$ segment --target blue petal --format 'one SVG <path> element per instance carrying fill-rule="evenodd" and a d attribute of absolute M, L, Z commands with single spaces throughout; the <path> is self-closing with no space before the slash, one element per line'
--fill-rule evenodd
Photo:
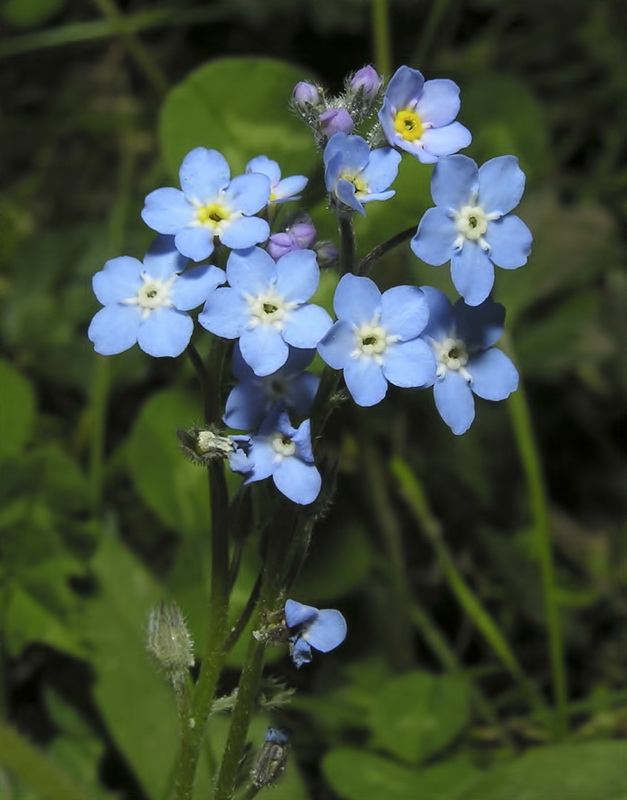
<path fill-rule="evenodd" d="M 176 308 L 185 311 L 195 308 L 205 302 L 217 286 L 226 282 L 226 275 L 224 271 L 212 265 L 202 265 L 188 270 L 178 277 L 172 288 L 171 298 Z"/>
<path fill-rule="evenodd" d="M 530 230 L 518 216 L 508 215 L 490 223 L 484 238 L 491 248 L 490 255 L 493 262 L 500 267 L 507 269 L 515 269 L 525 264 L 531 251 L 532 237 Z"/>
<path fill-rule="evenodd" d="M 227 162 L 223 155 L 217 151 L 198 146 L 186 155 L 180 167 L 179 176 L 181 188 L 186 197 L 203 205 L 215 200 L 220 191 L 228 185 L 230 177 L 230 170 Z"/>
<path fill-rule="evenodd" d="M 472 195 L 478 193 L 478 168 L 475 162 L 467 156 L 461 155 L 454 155 L 439 160 L 434 169 L 431 185 L 431 191 L 435 204 L 449 210 L 459 210 L 462 206 L 467 204 Z"/>
<path fill-rule="evenodd" d="M 522 196 L 525 185 L 525 176 L 518 164 L 518 159 L 511 155 L 490 159 L 479 168 L 479 204 L 488 213 L 496 212 L 505 215 L 518 205 Z"/>
<path fill-rule="evenodd" d="M 349 180 L 341 178 L 337 182 L 335 186 L 335 193 L 341 202 L 361 214 L 365 216 L 366 213 L 360 200 L 357 198 L 354 184 Z"/>
<path fill-rule="evenodd" d="M 202 312 L 198 316 L 199 323 L 205 328 L 216 335 L 229 339 L 233 339 L 239 337 L 248 323 L 250 316 L 248 304 L 237 291 L 231 288 L 226 287 L 217 289 L 211 293 Z"/>
<path fill-rule="evenodd" d="M 505 317 L 505 307 L 488 299 L 476 306 L 470 306 L 459 300 L 455 303 L 454 311 L 456 322 L 457 336 L 462 339 L 470 350 L 485 350 L 494 345 L 502 335 Z"/>
<path fill-rule="evenodd" d="M 385 93 L 385 99 L 397 110 L 407 108 L 414 101 L 419 99 L 423 91 L 425 83 L 422 73 L 407 66 L 401 66 L 394 74 L 391 79 Z"/>
<path fill-rule="evenodd" d="M 450 371 L 441 379 L 436 381 L 434 388 L 434 396 L 437 409 L 444 422 L 449 426 L 454 434 L 459 435 L 463 434 L 471 425 L 475 415 L 473 395 L 469 385 L 459 373 Z"/>
<path fill-rule="evenodd" d="M 389 190 L 391 191 L 380 192 L 372 194 L 368 194 L 367 196 L 361 198 L 361 203 L 369 203 L 375 201 L 384 201 L 394 196 L 396 192 L 393 190 Z M 365 209 L 364 214 L 365 216 Z"/>
<path fill-rule="evenodd" d="M 245 167 L 245 173 L 260 173 L 267 176 L 270 179 L 271 183 L 275 183 L 279 181 L 281 176 L 281 171 L 278 163 L 264 155 L 261 155 L 250 160 Z"/>
<path fill-rule="evenodd" d="M 268 478 L 275 470 L 277 465 L 276 454 L 269 441 L 266 437 L 256 436 L 251 437 L 251 446 L 249 456 L 249 461 L 252 465 L 252 469 L 248 474 L 244 483 L 247 484 Z"/>
<path fill-rule="evenodd" d="M 448 79 L 427 80 L 416 108 L 417 113 L 423 122 L 430 123 L 433 127 L 437 128 L 447 125 L 453 121 L 459 112 L 460 106 L 460 90 L 456 83 Z"/>
<path fill-rule="evenodd" d="M 319 613 L 317 608 L 302 604 L 297 601 L 288 599 L 285 604 L 284 610 L 286 623 L 289 628 L 293 628 L 315 619 Z"/>
<path fill-rule="evenodd" d="M 320 271 L 314 250 L 297 250 L 289 253 L 279 259 L 276 263 L 276 287 L 278 291 L 286 300 L 301 303 L 306 302 L 317 290 L 320 278 Z"/>
<path fill-rule="evenodd" d="M 456 288 L 468 305 L 480 305 L 489 295 L 494 283 L 494 266 L 488 255 L 476 242 L 466 241 L 459 253 L 453 255 L 451 262 L 451 277 Z"/>
<path fill-rule="evenodd" d="M 162 234 L 175 234 L 182 228 L 187 225 L 195 219 L 195 207 L 186 200 L 184 194 L 179 190 L 172 187 L 164 187 L 149 193 L 145 200 L 145 205 L 141 213 L 142 220 L 152 229 Z"/>
<path fill-rule="evenodd" d="M 325 149 L 323 157 L 325 164 L 330 164 L 339 154 L 342 171 L 352 172 L 359 171 L 365 167 L 368 162 L 370 155 L 370 149 L 367 143 L 362 137 L 355 135 L 348 135 L 339 131 L 331 137 Z"/>
<path fill-rule="evenodd" d="M 404 141 L 400 134 L 396 130 L 394 126 L 394 117 L 395 109 L 391 102 L 385 98 L 382 107 L 379 112 L 379 120 L 384 134 L 388 142 L 392 146 L 400 146 L 400 143 Z"/>
<path fill-rule="evenodd" d="M 473 357 L 468 361 L 467 369 L 472 378 L 471 390 L 477 395 L 487 400 L 498 401 L 505 399 L 518 387 L 519 379 L 518 372 L 509 358 L 500 349 L 492 348 Z"/>
<path fill-rule="evenodd" d="M 342 321 L 336 321 L 318 344 L 318 351 L 324 361 L 334 369 L 343 369 L 350 358 L 350 355 L 356 347 L 356 339 L 353 327 L 350 322 Z"/>
<path fill-rule="evenodd" d="M 167 280 L 175 273 L 182 273 L 188 263 L 188 259 L 179 252 L 175 245 L 175 240 L 173 236 L 160 235 L 155 238 L 151 244 L 143 260 L 144 267 L 151 277 L 163 280 Z"/>
<path fill-rule="evenodd" d="M 299 457 L 306 463 L 313 463 L 314 459 L 311 441 L 311 420 L 305 419 L 295 431 L 291 435 L 292 442 L 295 444 L 298 450 Z"/>
<path fill-rule="evenodd" d="M 97 312 L 91 321 L 88 331 L 88 337 L 93 344 L 96 352 L 102 355 L 112 355 L 120 353 L 132 347 L 137 341 L 138 330 L 141 323 L 141 314 L 137 307 L 129 306 L 109 305 Z"/>
<path fill-rule="evenodd" d="M 98 301 L 104 305 L 111 305 L 136 296 L 138 291 L 144 284 L 140 276 L 143 269 L 142 263 L 136 259 L 128 256 L 122 256 L 110 260 L 106 262 L 103 269 L 94 275 L 92 282 L 93 290 Z"/>
<path fill-rule="evenodd" d="M 428 264 L 435 266 L 441 265 L 450 259 L 454 251 L 454 245 L 457 235 L 457 231 L 454 221 L 446 208 L 437 206 L 427 210 L 420 221 L 417 232 L 410 242 L 410 247 L 416 256 Z"/>
<path fill-rule="evenodd" d="M 328 652 L 334 649 L 342 643 L 346 639 L 347 627 L 344 616 L 338 611 L 334 609 L 321 609 L 317 617 L 304 633 L 303 636 L 313 648 L 321 652 Z"/>
<path fill-rule="evenodd" d="M 256 217 L 241 217 L 228 225 L 220 234 L 220 239 L 224 245 L 232 249 L 247 249 L 266 240 L 270 234 L 270 229 L 268 223 L 263 219 Z"/>
<path fill-rule="evenodd" d="M 423 332 L 422 336 L 432 338 L 437 341 L 450 336 L 454 333 L 454 320 L 453 305 L 447 296 L 441 291 L 429 286 L 421 286 L 429 309 L 429 321 Z"/>
<path fill-rule="evenodd" d="M 303 664 L 310 663 L 312 659 L 312 655 L 311 648 L 307 642 L 302 637 L 298 636 L 290 639 L 290 655 L 296 667 L 300 668 Z"/>
<path fill-rule="evenodd" d="M 349 273 L 343 276 L 339 282 L 335 292 L 333 304 L 336 315 L 339 319 L 346 320 L 356 325 L 372 322 L 375 317 L 381 310 L 381 294 L 375 283 L 369 278 L 357 276 Z"/>
<path fill-rule="evenodd" d="M 472 137 L 468 129 L 458 122 L 454 122 L 449 125 L 439 128 L 428 129 L 423 133 L 422 142 L 425 152 L 431 154 L 439 158 L 445 156 L 455 153 L 461 149 L 466 147 L 472 142 Z"/>
<path fill-rule="evenodd" d="M 348 389 L 355 402 L 362 407 L 368 407 L 378 403 L 386 396 L 388 384 L 384 376 L 382 368 L 371 357 L 360 357 L 358 358 L 350 358 L 346 363 L 344 369 L 344 379 Z"/>
<path fill-rule="evenodd" d="M 319 306 L 311 304 L 307 304 L 294 309 L 287 317 L 283 326 L 283 337 L 288 344 L 298 348 L 315 348 L 332 326 L 332 321 L 326 310 Z"/>
<path fill-rule="evenodd" d="M 205 259 L 212 253 L 214 248 L 212 231 L 202 226 L 195 226 L 191 227 L 183 227 L 175 236 L 175 244 L 180 253 L 189 258 L 197 262 Z"/>
<path fill-rule="evenodd" d="M 161 308 L 152 312 L 142 323 L 138 332 L 138 343 L 141 349 L 148 354 L 155 357 L 175 357 L 181 354 L 189 343 L 193 330 L 193 322 L 188 314 L 169 308 Z"/>
<path fill-rule="evenodd" d="M 273 480 L 278 490 L 285 496 L 293 502 L 302 505 L 307 505 L 313 502 L 318 496 L 321 486 L 321 477 L 319 472 L 313 464 L 306 463 L 294 456 L 283 459 L 274 472 Z"/>
<path fill-rule="evenodd" d="M 227 399 L 223 419 L 226 425 L 235 429 L 248 431 L 257 428 L 267 410 L 267 399 L 259 384 L 247 381 L 234 386 Z"/>
<path fill-rule="evenodd" d="M 285 178 L 272 187 L 270 202 L 277 203 L 281 203 L 290 200 L 300 200 L 299 193 L 303 191 L 308 182 L 308 177 L 301 175 L 296 175 Z"/>
<path fill-rule="evenodd" d="M 244 329 L 240 335 L 239 346 L 244 359 L 258 376 L 266 376 L 278 370 L 286 361 L 288 354 L 288 347 L 279 332 L 269 325 L 260 325 L 252 329 Z"/>
<path fill-rule="evenodd" d="M 399 165 L 402 157 L 400 153 L 390 148 L 376 148 L 370 155 L 369 163 L 363 170 L 361 174 L 363 179 L 367 182 L 369 194 L 379 193 L 387 189 L 397 177 Z"/>
<path fill-rule="evenodd" d="M 267 205 L 270 194 L 270 179 L 265 175 L 258 173 L 241 175 L 233 179 L 225 193 L 227 204 L 247 215 L 255 214 Z"/>
<path fill-rule="evenodd" d="M 434 355 L 431 347 L 421 339 L 415 339 L 410 341 L 391 344 L 385 352 L 383 368 L 383 374 L 390 383 L 400 387 L 423 387 L 432 385 L 436 375 L 436 364 Z"/>
<path fill-rule="evenodd" d="M 254 297 L 266 290 L 276 280 L 276 264 L 266 251 L 255 246 L 244 251 L 230 253 L 226 267 L 226 275 L 230 286 L 242 293 L 247 293 Z"/>
<path fill-rule="evenodd" d="M 389 334 L 398 335 L 402 341 L 415 338 L 424 330 L 429 318 L 429 310 L 423 291 L 417 287 L 413 286 L 396 286 L 383 293 L 381 300 L 381 324 Z"/>
<path fill-rule="evenodd" d="M 312 373 L 308 372 L 304 372 L 293 380 L 290 390 L 289 396 L 286 400 L 290 407 L 300 416 L 308 414 L 311 409 L 318 389 L 320 384 L 320 378 Z"/>

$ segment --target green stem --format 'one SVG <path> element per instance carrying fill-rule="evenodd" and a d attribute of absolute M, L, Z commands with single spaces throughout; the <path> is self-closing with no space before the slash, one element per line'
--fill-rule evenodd
<path fill-rule="evenodd" d="M 409 228 L 398 233 L 372 250 L 368 255 L 361 260 L 357 268 L 356 275 L 365 275 L 372 264 L 388 252 L 414 235 L 416 231 L 416 225 Z"/>
<path fill-rule="evenodd" d="M 428 14 L 426 19 L 421 27 L 421 33 L 418 45 L 414 54 L 413 62 L 420 66 L 425 63 L 429 50 L 433 43 L 434 35 L 452 0 L 434 0 L 430 5 Z"/>
<path fill-rule="evenodd" d="M 339 232 L 340 249 L 339 256 L 340 277 L 354 271 L 355 253 L 355 238 L 353 218 L 353 211 L 348 212 L 340 210 L 337 213 Z"/>
<path fill-rule="evenodd" d="M 536 545 L 539 562 L 548 632 L 554 699 L 556 705 L 555 734 L 561 737 L 568 732 L 568 694 L 562 629 L 559 611 L 559 601 L 552 547 L 549 506 L 539 451 L 533 428 L 529 406 L 523 384 L 507 400 L 517 446 L 527 483 Z M 511 344 L 506 337 L 505 342 L 507 350 L 511 353 Z"/>
<path fill-rule="evenodd" d="M 374 58 L 377 69 L 383 75 L 391 75 L 392 66 L 391 55 L 389 25 L 389 12 L 387 0 L 372 0 L 372 26 Z"/>

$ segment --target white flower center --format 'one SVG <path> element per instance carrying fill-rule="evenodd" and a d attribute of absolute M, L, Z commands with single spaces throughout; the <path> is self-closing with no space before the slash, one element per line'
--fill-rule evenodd
<path fill-rule="evenodd" d="M 141 312 L 142 319 L 146 319 L 152 311 L 163 307 L 168 308 L 174 306 L 171 297 L 171 288 L 179 275 L 175 274 L 165 281 L 151 277 L 143 270 L 140 275 L 143 284 L 138 290 L 135 296 L 121 300 L 124 305 L 137 305 Z"/>
<path fill-rule="evenodd" d="M 437 370 L 436 374 L 438 378 L 443 378 L 448 370 L 458 372 L 468 383 L 472 383 L 472 379 L 466 368 L 469 358 L 467 347 L 464 341 L 451 336 L 439 341 L 432 340 L 431 344 L 435 354 L 437 363 Z"/>
<path fill-rule="evenodd" d="M 476 197 L 471 197 L 466 205 L 462 206 L 459 210 L 452 210 L 458 235 L 454 244 L 456 249 L 461 249 L 465 241 L 472 241 L 477 242 L 483 251 L 489 251 L 490 247 L 483 237 L 486 233 L 489 226 L 489 222 L 497 219 L 502 215 L 498 212 L 492 212 L 488 213 L 480 206 L 476 204 Z"/>
<path fill-rule="evenodd" d="M 383 363 L 383 357 L 389 345 L 399 340 L 400 336 L 388 334 L 385 328 L 379 324 L 378 316 L 370 322 L 354 328 L 355 344 L 355 348 L 350 354 L 352 358 L 357 358 L 364 357 L 373 358 L 380 367 Z"/>
<path fill-rule="evenodd" d="M 271 441 L 272 448 L 276 454 L 275 459 L 277 461 L 282 461 L 284 458 L 292 456 L 297 452 L 297 448 L 291 438 L 285 434 L 276 431 L 272 436 Z"/>
<path fill-rule="evenodd" d="M 244 297 L 248 304 L 250 313 L 250 318 L 248 324 L 248 328 L 254 328 L 260 325 L 270 325 L 280 332 L 289 315 L 299 304 L 294 301 L 287 301 L 277 291 L 275 287 L 271 286 L 263 292 L 256 296 L 245 294 Z"/>

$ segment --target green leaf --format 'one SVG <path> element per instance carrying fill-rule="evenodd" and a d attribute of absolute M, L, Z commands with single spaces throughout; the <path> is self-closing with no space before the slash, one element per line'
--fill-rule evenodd
<path fill-rule="evenodd" d="M 0 399 L 0 458 L 18 454 L 31 437 L 35 413 L 35 393 L 29 381 L 7 361 L 0 359 L 0 385 L 2 389 L 2 395 Z"/>
<path fill-rule="evenodd" d="M 294 85 L 303 78 L 303 70 L 279 61 L 262 58 L 226 58 L 214 60 L 198 68 L 168 94 L 162 109 L 159 131 L 164 158 L 171 173 L 177 176 L 182 159 L 193 147 L 202 146 L 219 150 L 231 165 L 232 175 L 242 173 L 248 160 L 262 153 L 279 162 L 283 175 L 309 174 L 319 162 L 319 155 L 313 145 L 312 135 L 307 126 L 289 112 L 289 103 Z"/>
<path fill-rule="evenodd" d="M 25 28 L 41 25 L 53 17 L 66 4 L 66 0 L 5 0 L 0 9 L 1 16 L 10 24 L 16 27 Z"/>
<path fill-rule="evenodd" d="M 375 745 L 404 760 L 414 762 L 423 760 L 444 748 L 460 734 L 469 719 L 469 695 L 467 683 L 462 676 L 453 674 L 437 676 L 421 671 L 413 671 L 390 680 L 382 686 L 372 707 L 371 722 Z"/>
<path fill-rule="evenodd" d="M 595 741 L 587 743 L 546 748 L 530 752 L 513 762 L 499 766 L 480 779 L 466 792 L 461 795 L 460 800 L 559 800 L 617 800 L 627 797 L 627 741 Z"/>
<path fill-rule="evenodd" d="M 142 408 L 135 423 L 128 444 L 128 453 L 131 476 L 138 491 L 145 503 L 168 527 L 183 534 L 209 534 L 209 510 L 206 469 L 187 462 L 180 449 L 176 435 L 177 428 L 187 428 L 201 421 L 200 403 L 191 395 L 180 389 L 169 389 L 152 395 Z"/>

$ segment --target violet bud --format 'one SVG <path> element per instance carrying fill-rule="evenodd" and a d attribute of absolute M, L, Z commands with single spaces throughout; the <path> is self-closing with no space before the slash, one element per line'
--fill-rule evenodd
<path fill-rule="evenodd" d="M 290 227 L 289 231 L 296 239 L 298 243 L 298 247 L 302 249 L 308 249 L 313 245 L 316 240 L 317 233 L 314 225 L 310 222 L 303 222 L 305 221 L 296 223 Z"/>
<path fill-rule="evenodd" d="M 321 268 L 328 267 L 334 264 L 339 259 L 339 250 L 330 241 L 321 241 L 315 245 L 314 249 L 317 255 L 318 263 Z"/>
<path fill-rule="evenodd" d="M 349 89 L 356 94 L 360 89 L 366 99 L 374 99 L 382 84 L 382 79 L 372 66 L 368 65 L 357 71 L 352 77 L 349 82 Z"/>
<path fill-rule="evenodd" d="M 292 98 L 293 104 L 298 108 L 305 109 L 309 106 L 316 106 L 320 103 L 321 99 L 319 91 L 317 87 L 309 82 L 302 81 L 297 83 L 293 91 Z"/>
<path fill-rule="evenodd" d="M 275 261 L 294 250 L 303 249 L 299 244 L 297 237 L 290 232 L 280 232 L 270 236 L 267 247 L 267 251 Z"/>
<path fill-rule="evenodd" d="M 351 133 L 355 124 L 350 114 L 343 106 L 339 108 L 331 108 L 319 115 L 319 120 L 322 130 L 328 139 L 336 133 L 341 132 L 347 134 Z"/>

